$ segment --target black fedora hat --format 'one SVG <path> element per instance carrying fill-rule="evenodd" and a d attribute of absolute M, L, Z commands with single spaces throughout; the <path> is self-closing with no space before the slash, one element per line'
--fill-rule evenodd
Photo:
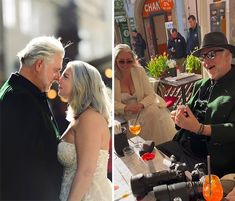
<path fill-rule="evenodd" d="M 233 57 L 235 57 L 235 46 L 228 44 L 228 42 L 226 36 L 221 32 L 212 32 L 205 34 L 205 35 L 202 42 L 201 48 L 197 50 L 192 53 L 194 56 L 199 57 L 201 53 L 202 50 L 206 48 L 219 47 L 227 49 L 232 53 Z"/>

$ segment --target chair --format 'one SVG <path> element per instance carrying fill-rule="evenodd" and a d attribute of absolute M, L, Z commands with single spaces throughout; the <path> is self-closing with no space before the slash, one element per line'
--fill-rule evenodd
<path fill-rule="evenodd" d="M 168 109 L 169 108 L 170 108 L 177 102 L 178 98 L 177 96 L 169 96 L 171 95 L 166 96 L 167 92 L 167 90 L 164 85 L 160 82 L 159 82 L 157 86 L 156 93 L 164 99 L 166 103 Z"/>

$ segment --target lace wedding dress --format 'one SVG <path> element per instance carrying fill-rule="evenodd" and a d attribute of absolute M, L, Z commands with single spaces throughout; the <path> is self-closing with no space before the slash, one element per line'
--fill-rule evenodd
<path fill-rule="evenodd" d="M 141 111 L 141 115 L 140 115 L 143 120 L 143 125 L 141 129 L 140 136 L 141 137 L 146 140 L 150 140 L 154 141 L 156 145 L 172 140 L 176 132 L 175 125 L 173 121 L 170 117 L 170 113 L 166 107 L 159 107 L 157 104 L 157 99 L 155 99 L 154 103 L 146 107 Z M 127 105 L 137 103 L 137 96 L 135 92 L 133 95 L 129 95 L 131 94 L 124 92 L 126 93 L 121 93 L 121 97 L 122 103 L 127 104 Z M 136 118 L 136 114 L 129 114 L 125 113 L 123 117 L 127 120 L 134 118 Z M 128 135 L 128 138 L 133 137 L 133 135 Z"/>
<path fill-rule="evenodd" d="M 97 163 L 96 171 L 95 171 L 91 186 L 84 196 L 82 200 L 83 201 L 111 201 L 112 199 L 112 190 L 111 183 L 107 177 L 107 166 L 109 155 L 107 150 L 100 150 L 100 151 Z M 77 166 L 76 154 L 75 145 L 67 142 L 61 141 L 58 146 L 58 159 L 60 162 L 64 167 L 64 173 L 61 187 L 60 198 L 61 201 L 67 201 L 67 200 L 76 170 Z"/>

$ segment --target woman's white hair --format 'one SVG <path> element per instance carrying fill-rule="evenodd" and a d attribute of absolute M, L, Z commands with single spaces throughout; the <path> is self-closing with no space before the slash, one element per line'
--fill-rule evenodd
<path fill-rule="evenodd" d="M 70 67 L 72 71 L 72 76 L 73 84 L 71 99 L 69 102 L 69 105 L 66 119 L 70 121 L 78 116 L 89 107 L 94 108 L 98 112 L 103 115 L 107 122 L 110 122 L 111 112 L 111 101 L 108 95 L 107 89 L 103 81 L 99 72 L 96 68 L 89 64 L 81 61 L 72 61 L 67 64 L 67 67 Z"/>
<path fill-rule="evenodd" d="M 65 52 L 64 48 L 60 40 L 61 39 L 56 39 L 55 37 L 51 36 L 41 36 L 33 39 L 27 44 L 25 48 L 17 53 L 17 57 L 18 56 L 22 66 L 22 64 L 24 64 L 30 66 L 38 59 L 44 59 L 47 63 L 50 62 L 50 58 L 56 54 L 57 53 L 63 54 L 61 55 L 64 56 Z"/>

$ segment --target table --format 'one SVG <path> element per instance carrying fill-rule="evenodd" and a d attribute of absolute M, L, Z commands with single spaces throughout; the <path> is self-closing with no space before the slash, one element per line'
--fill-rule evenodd
<path fill-rule="evenodd" d="M 187 102 L 191 95 L 192 89 L 194 85 L 194 83 L 202 78 L 202 75 L 196 74 L 182 73 L 184 74 L 181 74 L 176 77 L 170 77 L 163 79 L 159 80 L 163 85 L 168 86 L 170 87 L 165 95 L 166 96 L 176 96 L 178 97 L 178 101 L 176 103 L 177 106 L 180 103 L 184 104 Z"/>
<path fill-rule="evenodd" d="M 131 176 L 134 175 L 141 173 L 150 173 L 150 166 L 147 164 L 148 162 L 143 161 L 138 154 L 138 150 L 135 149 L 135 153 L 129 156 L 119 157 L 114 153 L 114 164 L 113 168 L 114 180 L 114 186 L 119 188 L 116 190 L 114 190 L 114 201 L 136 201 L 136 199 L 133 195 L 131 190 L 130 181 Z M 151 169 L 152 172 L 160 171 L 168 169 L 170 162 L 169 158 L 155 148 L 154 147 L 155 158 L 153 159 L 153 163 L 155 170 Z M 153 193 L 154 192 L 150 192 L 144 197 L 143 201 L 155 201 L 156 199 Z M 144 141 L 141 137 L 137 136 L 136 137 L 129 139 L 129 142 L 130 146 L 134 146 L 134 144 L 137 140 L 140 142 L 144 142 Z"/>

